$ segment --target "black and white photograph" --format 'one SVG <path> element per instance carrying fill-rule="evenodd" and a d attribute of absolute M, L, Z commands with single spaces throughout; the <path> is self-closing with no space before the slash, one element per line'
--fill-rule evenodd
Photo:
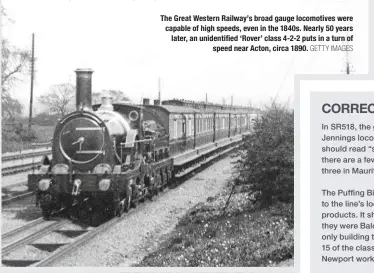
<path fill-rule="evenodd" d="M 323 16 L 352 13 L 352 1 L 263 1 L 166 1 L 4 0 L 1 4 L 2 165 L 1 242 L 2 267 L 191 267 L 295 267 L 294 160 L 294 75 L 319 73 L 346 74 L 363 72 L 366 68 L 355 53 L 367 49 L 366 36 L 358 36 L 361 42 L 341 40 L 335 44 L 355 47 L 355 51 L 315 52 L 309 43 L 297 45 L 292 41 L 274 42 L 291 33 L 288 27 L 297 16 L 303 20 Z M 288 29 L 279 33 L 272 31 L 256 32 L 254 28 L 261 29 L 270 24 Z M 359 18 L 355 23 L 367 29 L 367 18 Z"/>

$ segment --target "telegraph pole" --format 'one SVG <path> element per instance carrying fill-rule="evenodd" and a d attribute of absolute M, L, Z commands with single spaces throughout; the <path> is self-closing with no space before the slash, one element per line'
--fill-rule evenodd
<path fill-rule="evenodd" d="M 351 71 L 351 65 L 349 60 L 348 51 L 346 51 L 346 74 L 349 75 Z"/>
<path fill-rule="evenodd" d="M 31 131 L 32 115 L 33 97 L 33 93 L 34 75 L 34 32 L 32 35 L 32 51 L 31 68 L 31 78 L 30 95 L 30 102 L 29 115 L 29 119 L 28 130 Z"/>
<path fill-rule="evenodd" d="M 158 90 L 159 88 L 158 93 L 158 98 L 160 106 L 161 104 L 161 79 L 159 76 L 158 83 Z"/>
<path fill-rule="evenodd" d="M 344 66 L 345 66 L 343 70 L 341 71 L 348 75 L 355 71 L 351 61 L 350 60 L 349 52 L 350 51 L 346 50 L 345 55 L 345 62 Z M 351 44 L 347 41 L 348 33 L 346 33 L 346 40 L 344 44 L 343 42 L 343 46 L 345 45 L 347 47 Z"/>

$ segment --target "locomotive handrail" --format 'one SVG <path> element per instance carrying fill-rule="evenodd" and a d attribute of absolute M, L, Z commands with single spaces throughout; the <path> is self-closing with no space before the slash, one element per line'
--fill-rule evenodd
<path fill-rule="evenodd" d="M 38 143 L 32 143 L 32 146 L 42 146 L 50 144 L 52 144 L 52 141 L 48 141 L 50 142 Z"/>
<path fill-rule="evenodd" d="M 130 142 L 121 142 L 120 145 L 121 152 L 120 159 L 121 165 L 123 162 L 123 146 L 135 143 L 150 142 L 154 141 L 154 138 L 150 138 L 152 139 L 147 139 L 141 140 Z"/>
<path fill-rule="evenodd" d="M 135 143 L 148 142 L 154 141 L 154 137 L 153 139 L 147 139 L 141 140 L 130 142 L 124 142 L 126 143 L 121 142 L 120 145 L 122 146 Z"/>

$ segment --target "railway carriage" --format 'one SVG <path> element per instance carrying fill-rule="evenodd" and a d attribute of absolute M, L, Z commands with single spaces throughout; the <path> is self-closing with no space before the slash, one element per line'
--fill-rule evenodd
<path fill-rule="evenodd" d="M 136 206 L 137 201 L 151 197 L 170 183 L 177 174 L 218 153 L 233 147 L 240 142 L 242 134 L 249 133 L 253 126 L 253 117 L 258 117 L 259 109 L 254 109 L 180 100 L 158 101 L 151 105 L 148 99 L 144 99 L 142 105 L 134 105 L 126 101 L 113 101 L 108 97 L 103 97 L 101 104 L 91 106 L 92 69 L 77 69 L 76 111 L 62 118 L 56 126 L 52 143 L 52 158 L 43 160 L 42 165 L 37 173 L 28 176 L 28 187 L 36 190 L 36 200 L 46 218 L 54 211 L 78 203 L 84 203 L 93 209 L 101 209 L 111 216 L 120 215 L 124 211 L 128 211 L 131 205 Z"/>

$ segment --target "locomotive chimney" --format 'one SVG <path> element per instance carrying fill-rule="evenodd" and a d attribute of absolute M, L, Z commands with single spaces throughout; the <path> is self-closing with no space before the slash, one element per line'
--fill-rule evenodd
<path fill-rule="evenodd" d="M 148 98 L 144 98 L 143 101 L 143 105 L 149 105 L 150 103 L 150 99 Z"/>
<path fill-rule="evenodd" d="M 93 70 L 89 69 L 78 69 L 74 72 L 76 72 L 76 109 L 79 110 L 83 109 L 84 110 L 91 110 L 92 108 L 92 76 Z"/>

